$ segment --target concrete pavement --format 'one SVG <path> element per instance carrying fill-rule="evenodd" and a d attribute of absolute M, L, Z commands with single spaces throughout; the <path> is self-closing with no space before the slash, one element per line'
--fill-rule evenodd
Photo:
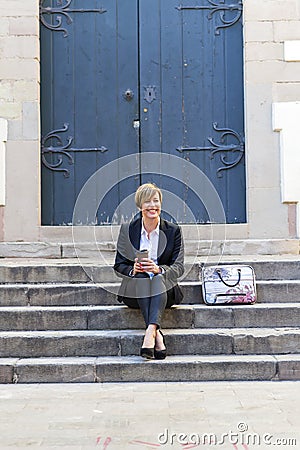
<path fill-rule="evenodd" d="M 0 385 L 0 450 L 30 448 L 57 449 L 142 450 L 161 449 L 170 450 L 199 448 L 205 450 L 231 450 L 300 449 L 300 381 L 289 382 L 237 382 L 135 383 L 15 385 Z"/>

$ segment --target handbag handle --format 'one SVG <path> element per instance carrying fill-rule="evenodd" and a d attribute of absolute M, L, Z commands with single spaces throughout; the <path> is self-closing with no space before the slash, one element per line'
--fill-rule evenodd
<path fill-rule="evenodd" d="M 235 284 L 231 285 L 225 282 L 222 277 L 220 269 L 216 269 L 216 271 L 221 281 L 228 287 L 232 288 L 236 286 L 240 283 L 241 277 L 241 269 L 237 269 L 238 273 L 238 280 Z"/>

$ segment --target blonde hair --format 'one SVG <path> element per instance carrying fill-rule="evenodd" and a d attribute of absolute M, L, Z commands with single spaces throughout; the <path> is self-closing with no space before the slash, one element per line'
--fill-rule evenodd
<path fill-rule="evenodd" d="M 160 202 L 162 202 L 162 193 L 160 189 L 155 185 L 151 183 L 145 183 L 138 188 L 135 194 L 135 201 L 136 205 L 140 210 L 141 208 L 143 203 L 150 200 L 156 193 L 159 195 Z"/>

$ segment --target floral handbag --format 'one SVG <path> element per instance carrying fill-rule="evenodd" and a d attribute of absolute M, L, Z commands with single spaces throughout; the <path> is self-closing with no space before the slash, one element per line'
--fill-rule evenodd
<path fill-rule="evenodd" d="M 223 304 L 252 304 L 256 302 L 256 291 L 255 276 L 253 268 L 247 265 L 220 265 L 216 266 L 204 266 L 201 271 L 202 279 L 202 290 L 204 302 L 208 305 Z"/>

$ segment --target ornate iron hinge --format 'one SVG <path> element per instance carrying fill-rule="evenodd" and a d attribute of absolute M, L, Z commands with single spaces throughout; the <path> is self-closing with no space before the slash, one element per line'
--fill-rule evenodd
<path fill-rule="evenodd" d="M 74 159 L 70 152 L 99 152 L 103 153 L 109 150 L 106 147 L 102 146 L 98 148 L 70 148 L 74 138 L 70 136 L 67 138 L 67 142 L 64 146 L 62 140 L 58 133 L 67 132 L 69 128 L 69 124 L 65 123 L 62 129 L 53 130 L 43 137 L 41 141 L 41 148 L 42 162 L 44 166 L 53 171 L 59 172 L 63 172 L 65 177 L 70 177 L 70 172 L 68 169 L 60 167 L 63 163 L 63 156 L 66 156 L 70 164 L 74 164 Z M 45 154 L 54 154 L 57 158 L 57 162 L 50 163 L 46 158 Z M 46 146 L 46 142 L 50 139 L 56 139 L 59 144 L 56 146 Z"/>
<path fill-rule="evenodd" d="M 91 12 L 103 14 L 108 11 L 104 9 L 73 9 L 69 8 L 73 0 L 56 0 L 56 6 L 52 7 L 51 6 L 45 7 L 44 4 L 46 0 L 40 0 L 39 11 L 40 9 L 40 20 L 43 25 L 47 28 L 53 31 L 62 31 L 65 38 L 68 34 L 67 29 L 62 26 L 62 18 L 64 17 L 66 18 L 66 22 L 69 26 L 73 21 L 69 13 L 84 13 Z M 47 22 L 45 17 L 49 15 L 55 15 L 55 24 Z"/>
<path fill-rule="evenodd" d="M 206 139 L 210 142 L 211 146 L 203 147 L 178 147 L 176 150 L 181 153 L 185 152 L 202 151 L 210 151 L 210 159 L 213 159 L 216 153 L 220 152 L 224 154 L 220 156 L 222 164 L 223 162 L 224 167 L 219 167 L 217 170 L 217 176 L 222 178 L 222 171 L 230 169 L 236 166 L 242 159 L 244 155 L 245 151 L 245 147 L 244 140 L 239 133 L 231 129 L 227 128 L 218 128 L 217 123 L 213 123 L 213 129 L 218 132 L 222 132 L 220 139 L 220 144 L 214 142 L 213 138 L 209 137 Z M 228 136 L 232 136 L 237 140 L 237 144 L 225 144 L 225 138 Z M 230 161 L 226 159 L 229 152 L 232 154 L 237 154 L 236 158 Z"/>
<path fill-rule="evenodd" d="M 215 35 L 220 35 L 220 29 L 228 28 L 238 22 L 241 17 L 243 9 L 243 4 L 242 0 L 240 0 L 236 3 L 225 4 L 225 0 L 220 0 L 218 2 L 211 0 L 207 0 L 210 5 L 198 6 L 183 6 L 181 5 L 175 8 L 179 10 L 179 11 L 184 10 L 209 10 L 208 18 L 210 21 L 215 13 L 219 13 L 219 17 L 222 23 L 221 25 L 216 26 L 215 31 Z M 226 12 L 237 12 L 230 20 L 226 20 Z"/>

